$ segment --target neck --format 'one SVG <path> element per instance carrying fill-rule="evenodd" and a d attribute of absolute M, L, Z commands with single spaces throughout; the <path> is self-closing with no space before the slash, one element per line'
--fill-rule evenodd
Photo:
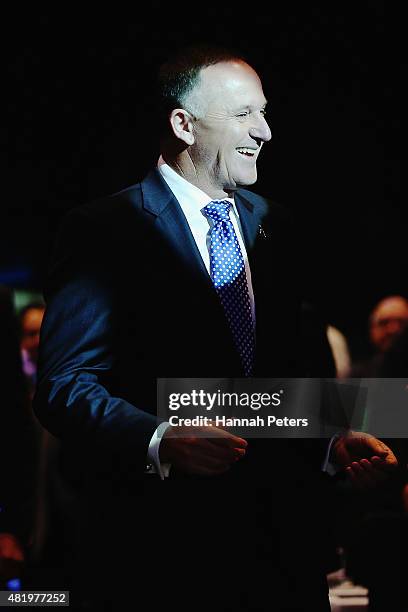
<path fill-rule="evenodd" d="M 234 191 L 225 189 L 214 185 L 210 178 L 209 174 L 206 172 L 199 171 L 190 156 L 187 150 L 180 153 L 172 155 L 168 152 L 162 152 L 162 156 L 165 162 L 178 174 L 190 183 L 201 190 L 213 199 L 223 199 L 227 197 L 233 198 Z"/>

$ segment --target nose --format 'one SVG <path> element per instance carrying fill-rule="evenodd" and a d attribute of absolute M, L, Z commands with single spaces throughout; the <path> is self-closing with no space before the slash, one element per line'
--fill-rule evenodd
<path fill-rule="evenodd" d="M 259 140 L 263 142 L 266 142 L 272 139 L 272 134 L 268 124 L 264 115 L 260 113 L 259 115 L 254 116 L 254 121 L 249 130 L 249 135 L 256 140 Z"/>

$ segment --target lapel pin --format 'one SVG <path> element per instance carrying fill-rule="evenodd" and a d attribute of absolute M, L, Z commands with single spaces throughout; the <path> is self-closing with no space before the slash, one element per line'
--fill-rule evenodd
<path fill-rule="evenodd" d="M 265 231 L 261 225 L 259 225 L 258 228 L 258 233 L 263 239 L 267 239 L 267 235 Z"/>

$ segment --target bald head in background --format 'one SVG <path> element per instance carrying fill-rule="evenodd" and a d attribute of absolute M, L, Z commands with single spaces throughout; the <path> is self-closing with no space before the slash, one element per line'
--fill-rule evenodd
<path fill-rule="evenodd" d="M 377 351 L 382 353 L 388 350 L 396 338 L 408 325 L 408 300 L 401 296 L 389 296 L 380 301 L 375 307 L 370 316 L 369 323 L 369 331 L 370 341 Z"/>

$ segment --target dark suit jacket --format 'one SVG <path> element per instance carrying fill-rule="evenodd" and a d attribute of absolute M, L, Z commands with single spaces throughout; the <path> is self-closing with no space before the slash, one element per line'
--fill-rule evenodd
<path fill-rule="evenodd" d="M 59 237 L 46 291 L 47 308 L 42 331 L 36 411 L 43 424 L 66 442 L 68 473 L 87 494 L 88 540 L 93 529 L 98 558 L 102 534 L 115 533 L 111 554 L 124 559 L 129 551 L 145 586 L 150 582 L 144 568 L 157 565 L 158 550 L 170 581 L 177 575 L 185 594 L 210 566 L 212 579 L 205 589 L 206 597 L 213 593 L 259 593 L 268 585 L 289 596 L 297 566 L 307 567 L 307 575 L 316 573 L 323 558 L 318 546 L 320 540 L 313 528 L 325 513 L 320 495 L 323 477 L 320 470 L 324 446 L 318 441 L 251 440 L 247 454 L 227 475 L 217 478 L 202 478 L 183 475 L 173 468 L 166 482 L 145 473 L 147 449 L 156 426 L 156 377 L 240 377 L 243 373 L 224 314 L 181 209 L 167 185 L 155 169 L 144 181 L 110 197 L 75 210 L 66 219 Z M 239 190 L 235 196 L 249 258 L 255 299 L 257 324 L 255 377 L 302 376 L 298 331 L 298 263 L 294 230 L 285 210 L 246 190 Z M 230 588 L 215 586 L 217 572 L 235 583 Z M 176 548 L 184 553 L 182 568 L 175 567 L 172 554 Z M 276 568 L 265 580 L 255 578 L 269 563 Z M 201 592 L 199 600 L 208 602 Z"/>

